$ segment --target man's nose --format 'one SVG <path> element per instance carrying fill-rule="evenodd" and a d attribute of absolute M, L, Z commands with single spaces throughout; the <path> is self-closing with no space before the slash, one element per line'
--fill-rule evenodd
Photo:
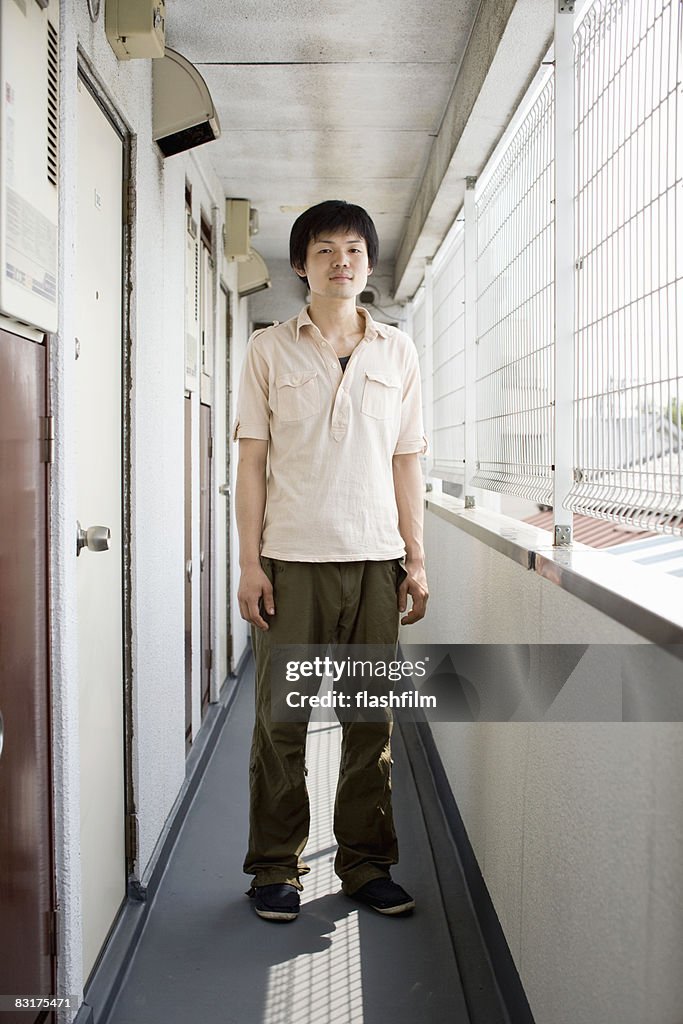
<path fill-rule="evenodd" d="M 334 267 L 348 266 L 349 264 L 348 256 L 342 253 L 340 254 L 336 254 L 334 258 Z"/>

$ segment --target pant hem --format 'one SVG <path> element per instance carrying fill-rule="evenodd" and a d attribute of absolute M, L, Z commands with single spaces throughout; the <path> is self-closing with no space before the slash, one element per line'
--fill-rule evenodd
<path fill-rule="evenodd" d="M 284 871 L 276 869 L 268 869 L 270 870 L 259 871 L 255 873 L 252 885 L 255 888 L 266 885 L 277 884 L 289 884 L 295 886 L 298 891 L 303 891 L 303 887 L 297 875 L 289 875 Z"/>
<path fill-rule="evenodd" d="M 347 875 L 341 880 L 342 890 L 346 896 L 351 896 L 369 881 L 379 878 L 390 878 L 390 871 L 388 866 L 384 869 L 374 865 L 367 865 L 354 870 Z"/>

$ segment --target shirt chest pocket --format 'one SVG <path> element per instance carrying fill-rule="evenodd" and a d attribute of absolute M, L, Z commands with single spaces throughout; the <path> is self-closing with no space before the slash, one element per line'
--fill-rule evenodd
<path fill-rule="evenodd" d="M 401 384 L 399 379 L 390 375 L 366 370 L 361 407 L 363 413 L 376 419 L 386 419 L 392 415 L 398 410 L 401 392 Z"/>
<path fill-rule="evenodd" d="M 317 371 L 312 370 L 289 373 L 278 376 L 276 380 L 277 402 L 277 415 L 284 421 L 295 421 L 304 419 L 317 413 L 320 408 L 320 401 Z"/>

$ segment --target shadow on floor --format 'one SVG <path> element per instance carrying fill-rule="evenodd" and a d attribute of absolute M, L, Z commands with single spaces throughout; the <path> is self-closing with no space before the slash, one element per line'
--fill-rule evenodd
<path fill-rule="evenodd" d="M 188 1021 L 245 1024 L 436 1024 L 451 1019 L 466 1024 L 468 1018 L 418 799 L 400 738 L 395 732 L 393 782 L 395 819 L 402 858 L 393 876 L 413 894 L 418 904 L 414 914 L 404 918 L 385 918 L 343 896 L 332 869 L 336 848 L 331 824 L 339 757 L 340 727 L 316 720 L 310 725 L 307 758 L 312 831 L 304 856 L 312 871 L 305 877 L 300 918 L 292 923 L 270 923 L 258 918 L 245 894 L 251 879 L 242 873 L 247 834 L 248 755 L 253 714 L 253 675 L 246 673 L 182 829 L 153 903 L 145 929 L 107 1024 L 171 1024 Z"/>

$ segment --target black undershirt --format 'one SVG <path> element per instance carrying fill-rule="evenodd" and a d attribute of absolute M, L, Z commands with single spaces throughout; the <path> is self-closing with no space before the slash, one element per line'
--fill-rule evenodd
<path fill-rule="evenodd" d="M 345 356 L 343 357 L 338 357 L 339 359 L 340 364 L 342 368 L 342 372 L 344 372 L 346 368 L 346 366 L 349 360 L 350 356 Z"/>

